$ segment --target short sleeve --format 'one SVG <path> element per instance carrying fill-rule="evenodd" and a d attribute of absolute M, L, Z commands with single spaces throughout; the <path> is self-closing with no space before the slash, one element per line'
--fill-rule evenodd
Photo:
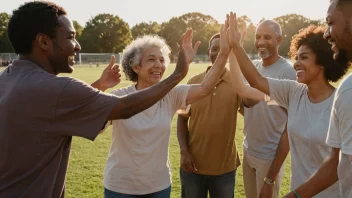
<path fill-rule="evenodd" d="M 179 114 L 185 117 L 190 117 L 191 115 L 191 104 L 188 104 L 186 108 L 184 109 L 180 109 L 176 112 Z M 193 77 L 190 79 L 189 79 L 187 83 L 188 85 L 195 84 L 195 82 L 194 82 L 196 77 L 195 76 Z"/>
<path fill-rule="evenodd" d="M 172 109 L 173 107 L 173 112 L 175 112 L 178 110 L 182 110 L 186 112 L 186 111 L 191 107 L 186 105 L 186 101 L 188 93 L 189 90 L 191 85 L 178 85 L 170 92 L 173 103 Z"/>
<path fill-rule="evenodd" d="M 276 79 L 268 78 L 270 97 L 271 100 L 275 100 L 277 103 L 279 105 L 287 109 L 289 105 L 289 101 L 290 95 L 295 89 L 298 85 L 298 83 L 297 82 L 292 80 Z"/>
<path fill-rule="evenodd" d="M 352 155 L 352 99 L 351 101 L 352 95 L 352 89 L 348 89 L 341 92 L 338 91 L 335 96 L 330 119 L 330 124 L 327 139 L 327 144 L 333 147 L 337 148 L 341 148 L 342 153 L 349 155 Z"/>
<path fill-rule="evenodd" d="M 61 135 L 68 136 L 78 136 L 93 140 L 94 140 L 101 130 L 106 122 L 108 116 L 111 112 L 117 101 L 115 96 L 101 92 L 85 83 L 74 79 L 68 78 L 66 84 L 61 91 L 55 110 L 54 130 Z"/>

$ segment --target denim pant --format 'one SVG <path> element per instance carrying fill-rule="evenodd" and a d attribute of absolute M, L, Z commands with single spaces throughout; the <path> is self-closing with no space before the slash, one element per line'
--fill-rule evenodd
<path fill-rule="evenodd" d="M 181 198 L 207 198 L 208 192 L 211 198 L 234 198 L 234 194 L 235 182 L 236 171 L 232 171 L 221 175 L 212 176 L 214 175 L 203 175 L 192 173 L 187 173 L 181 167 L 180 171 L 181 183 Z"/>
<path fill-rule="evenodd" d="M 164 190 L 149 194 L 143 195 L 134 195 L 124 194 L 112 191 L 105 188 L 104 189 L 104 198 L 170 198 L 171 190 L 171 186 L 167 187 L 169 188 L 164 189 Z"/>

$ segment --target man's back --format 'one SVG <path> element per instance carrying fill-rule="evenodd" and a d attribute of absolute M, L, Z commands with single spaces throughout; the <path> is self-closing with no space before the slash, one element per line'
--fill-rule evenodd
<path fill-rule="evenodd" d="M 17 60 L 0 74 L 0 167 L 0 197 L 63 197 L 65 176 L 67 167 L 72 137 L 74 135 L 82 136 L 93 140 L 99 132 L 97 123 L 102 123 L 108 113 L 101 111 L 102 118 L 98 118 L 96 122 L 88 116 L 84 116 L 85 111 L 87 113 L 96 108 L 104 108 L 92 103 L 97 100 L 96 90 L 84 87 L 82 82 L 76 81 L 70 78 L 60 77 L 47 73 L 44 69 L 30 61 L 19 61 Z M 89 125 L 95 129 L 89 130 L 83 125 Z M 82 96 L 76 97 L 72 94 L 74 91 Z M 85 123 L 84 120 L 95 122 L 94 124 Z M 103 103 L 109 100 L 100 100 Z M 97 116 L 94 112 L 91 116 Z"/>

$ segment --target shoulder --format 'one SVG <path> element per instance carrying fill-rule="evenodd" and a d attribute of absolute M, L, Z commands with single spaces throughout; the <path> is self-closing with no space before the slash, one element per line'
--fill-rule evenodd
<path fill-rule="evenodd" d="M 206 71 L 205 71 L 201 73 L 200 73 L 196 75 L 195 75 L 188 80 L 187 84 L 197 84 L 201 82 L 202 82 L 202 81 L 204 78 L 206 74 Z"/>
<path fill-rule="evenodd" d="M 122 96 L 130 94 L 136 92 L 135 86 L 134 84 L 126 87 L 116 89 L 111 92 L 111 94 L 118 96 Z"/>

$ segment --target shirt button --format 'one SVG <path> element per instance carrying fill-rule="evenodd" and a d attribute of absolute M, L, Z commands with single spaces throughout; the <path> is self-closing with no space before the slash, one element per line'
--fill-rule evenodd
<path fill-rule="evenodd" d="M 213 93 L 214 97 L 216 94 L 217 93 Z"/>

